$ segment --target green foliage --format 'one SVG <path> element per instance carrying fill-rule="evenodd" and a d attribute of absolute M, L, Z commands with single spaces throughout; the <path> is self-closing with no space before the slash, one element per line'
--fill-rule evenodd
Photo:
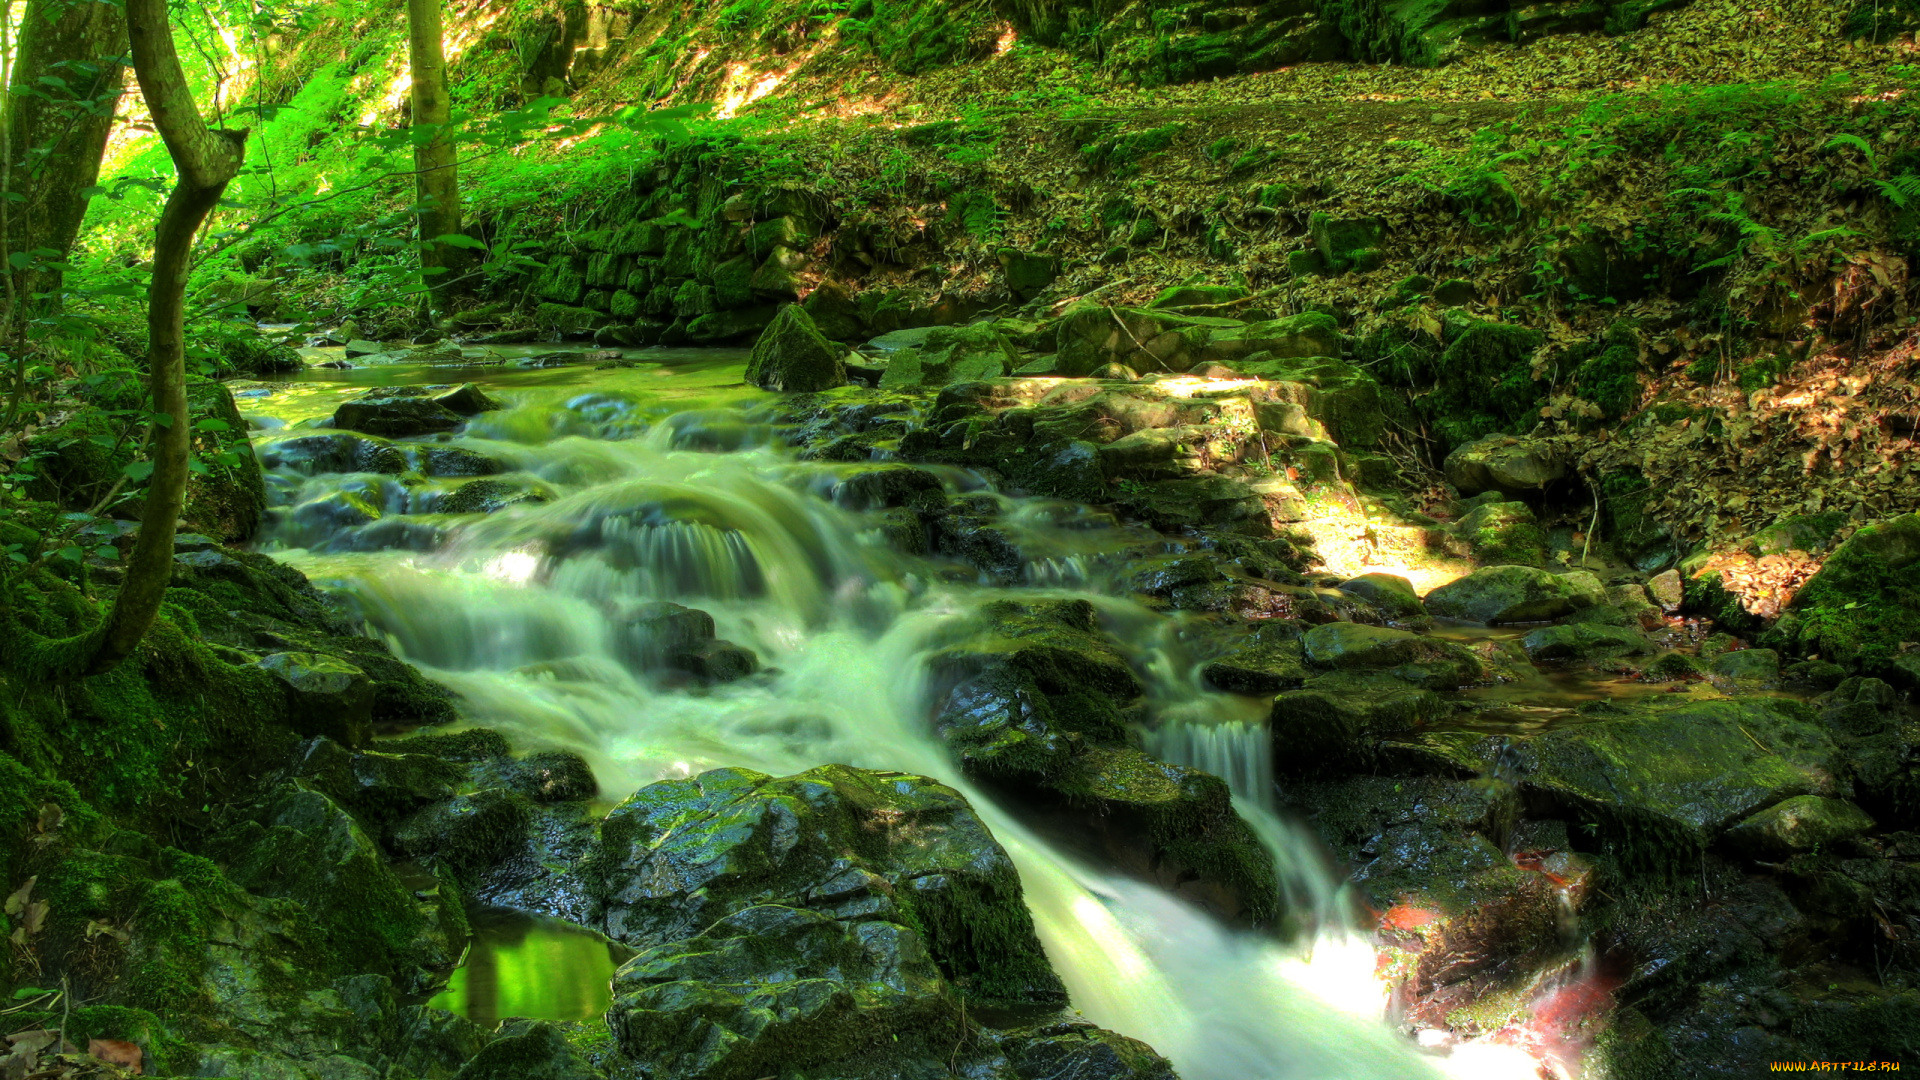
<path fill-rule="evenodd" d="M 1123 133 L 1083 145 L 1080 152 L 1091 167 L 1117 177 L 1126 177 L 1138 174 L 1145 158 L 1168 149 L 1187 126 L 1183 123 L 1173 123 L 1157 127 Z"/>

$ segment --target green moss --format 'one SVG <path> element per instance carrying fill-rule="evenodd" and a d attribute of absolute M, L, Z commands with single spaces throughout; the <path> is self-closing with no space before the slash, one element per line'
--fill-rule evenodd
<path fill-rule="evenodd" d="M 1920 514 L 1911 514 L 1863 528 L 1834 550 L 1818 572 L 1798 590 L 1787 613 L 1763 640 L 1763 644 L 1804 655 L 1811 655 L 1869 674 L 1898 676 L 1892 665 L 1904 642 L 1920 641 Z"/>
<path fill-rule="evenodd" d="M 1642 391 L 1639 377 L 1641 352 L 1637 327 L 1630 319 L 1615 320 L 1600 340 L 1568 358 L 1578 363 L 1571 383 L 1579 396 L 1599 406 L 1609 418 L 1624 418 L 1638 407 Z"/>

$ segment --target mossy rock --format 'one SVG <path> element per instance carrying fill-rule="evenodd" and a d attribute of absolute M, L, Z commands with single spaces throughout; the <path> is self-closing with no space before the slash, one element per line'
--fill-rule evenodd
<path fill-rule="evenodd" d="M 1800 794 L 1831 795 L 1840 764 L 1832 738 L 1807 706 L 1783 699 L 1758 698 L 1637 706 L 1619 718 L 1600 718 L 1512 741 L 1502 760 L 1528 798 L 1557 802 L 1579 818 L 1597 823 L 1630 867 L 1698 873 L 1697 856 L 1731 827 L 1759 810 Z"/>
<path fill-rule="evenodd" d="M 775 392 L 810 393 L 846 385 L 847 379 L 843 357 L 844 349 L 823 336 L 802 307 L 791 304 L 783 307 L 755 344 L 747 367 L 746 378 L 749 383 Z"/>
<path fill-rule="evenodd" d="M 1782 648 L 1798 656 L 1817 655 L 1826 661 L 1892 680 L 1913 681 L 1897 663 L 1904 642 L 1920 641 L 1920 514 L 1910 514 L 1860 528 L 1829 555 L 1819 571 L 1800 587 L 1780 622 L 1762 638 L 1762 644 Z"/>
<path fill-rule="evenodd" d="M 1316 249 L 1330 272 L 1367 271 L 1378 267 L 1381 261 L 1380 251 L 1385 232 L 1385 221 L 1376 217 L 1342 218 L 1317 210 L 1309 218 L 1309 229 Z"/>
<path fill-rule="evenodd" d="M 1424 601 L 1428 611 L 1435 616 L 1488 624 L 1517 623 L 1553 620 L 1598 602 L 1604 597 L 1603 590 L 1591 574 L 1555 575 L 1533 567 L 1514 565 L 1486 567 L 1430 592 Z"/>
<path fill-rule="evenodd" d="M 1422 688 L 1452 690 L 1484 680 L 1484 666 L 1477 656 L 1461 645 L 1401 630 L 1342 621 L 1316 626 L 1301 638 L 1307 664 L 1320 669 L 1359 672 L 1380 672 Z"/>
<path fill-rule="evenodd" d="M 1546 564 L 1548 556 L 1547 539 L 1530 507 L 1520 502 L 1490 502 L 1476 506 L 1460 519 L 1456 531 L 1466 541 L 1475 558 L 1484 564 L 1540 567 Z"/>
<path fill-rule="evenodd" d="M 778 779 L 734 768 L 643 787 L 606 818 L 591 869 L 611 937 L 644 948 L 681 940 L 724 918 L 763 903 L 808 907 L 826 919 L 884 919 L 910 929 L 925 943 L 941 973 L 965 996 L 980 1003 L 1059 1003 L 1065 996 L 1037 941 L 1012 863 L 959 793 L 921 776 L 828 766 Z M 662 889 L 648 884 L 668 872 L 678 884 Z"/>
<path fill-rule="evenodd" d="M 1274 697 L 1270 718 L 1276 771 L 1284 775 L 1312 775 L 1370 770 L 1379 766 L 1383 741 L 1405 736 L 1453 712 L 1453 705 L 1445 698 L 1390 675 L 1342 672 L 1313 677 L 1301 689 L 1284 692 Z"/>

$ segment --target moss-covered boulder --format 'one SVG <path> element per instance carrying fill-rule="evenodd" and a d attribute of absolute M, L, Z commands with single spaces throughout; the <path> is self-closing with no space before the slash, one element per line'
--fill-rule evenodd
<path fill-rule="evenodd" d="M 1646 654 L 1652 651 L 1652 645 L 1643 634 L 1632 628 L 1595 623 L 1582 622 L 1573 624 L 1539 628 L 1528 633 L 1522 640 L 1522 645 L 1530 659 L 1539 662 L 1559 662 L 1602 659 L 1628 655 Z"/>
<path fill-rule="evenodd" d="M 1424 598 L 1428 612 L 1437 617 L 1490 624 L 1550 621 L 1601 601 L 1605 590 L 1590 573 L 1557 575 L 1529 566 L 1505 565 L 1486 567 L 1432 591 Z"/>
<path fill-rule="evenodd" d="M 1300 627 L 1286 620 L 1269 620 L 1267 624 L 1260 625 L 1229 653 L 1207 664 L 1201 672 L 1207 682 L 1218 689 L 1241 694 L 1270 694 L 1301 687 L 1310 674 L 1305 665 L 1304 649 L 1300 642 Z"/>
<path fill-rule="evenodd" d="M 1454 689 L 1484 680 L 1484 665 L 1474 653 L 1460 645 L 1402 630 L 1349 622 L 1334 622 L 1314 627 L 1301 638 L 1307 664 L 1323 670 L 1381 672 L 1411 684 L 1430 689 Z"/>
<path fill-rule="evenodd" d="M 671 1075 L 696 1080 L 751 1080 L 778 1070 L 841 1062 L 871 1050 L 883 1037 L 896 1054 L 902 1034 L 910 1040 L 909 1052 L 957 1042 L 961 1014 L 945 996 L 940 972 L 921 933 L 889 920 L 842 921 L 820 911 L 758 904 L 724 915 L 691 935 L 647 948 L 617 972 L 608 1024 L 626 1055 Z"/>
<path fill-rule="evenodd" d="M 276 676 L 287 697 L 289 725 L 302 736 L 325 736 L 351 747 L 371 742 L 373 684 L 363 670 L 333 655 L 305 652 L 280 652 L 261 657 L 258 666 Z"/>
<path fill-rule="evenodd" d="M 1851 802 L 1809 794 L 1790 798 L 1746 818 L 1727 830 L 1724 839 L 1728 846 L 1753 857 L 1778 861 L 1871 831 L 1875 824 L 1872 818 Z"/>
<path fill-rule="evenodd" d="M 1438 694 L 1389 675 L 1358 673 L 1333 673 L 1313 678 L 1302 688 L 1281 693 L 1274 698 L 1269 719 L 1276 772 L 1291 776 L 1373 770 L 1380 764 L 1383 741 L 1408 735 L 1453 711 L 1453 706 Z"/>
<path fill-rule="evenodd" d="M 1309 219 L 1309 228 L 1315 247 L 1329 270 L 1336 273 L 1370 271 L 1378 268 L 1384 260 L 1381 245 L 1385 232 L 1385 222 L 1377 217 L 1340 217 L 1316 210 Z"/>
<path fill-rule="evenodd" d="M 1115 307 L 1093 301 L 1080 301 L 1065 310 L 1054 325 L 1057 375 L 1079 378 L 1116 364 L 1142 374 L 1186 371 L 1202 358 L 1212 333 L 1241 327 L 1237 320 L 1183 316 L 1167 311 Z"/>
<path fill-rule="evenodd" d="M 1472 507 L 1458 522 L 1455 530 L 1477 560 L 1486 565 L 1516 565 L 1542 567 L 1548 560 L 1547 538 L 1530 506 L 1522 502 L 1501 502 L 1490 499 Z"/>
<path fill-rule="evenodd" d="M 1416 628 L 1430 621 L 1424 605 L 1409 579 L 1400 576 L 1381 572 L 1372 572 L 1354 577 L 1340 583 L 1339 590 L 1358 597 L 1370 604 L 1392 625 Z"/>
<path fill-rule="evenodd" d="M 282 469 L 305 474 L 360 472 L 398 474 L 407 471 L 408 461 L 405 453 L 386 439 L 344 432 L 305 434 L 263 440 L 258 449 L 259 462 L 266 470 Z"/>
<path fill-rule="evenodd" d="M 1249 360 L 1263 353 L 1270 359 L 1295 359 L 1313 357 L 1337 358 L 1343 355 L 1347 341 L 1334 317 L 1321 312 L 1305 312 L 1294 316 L 1214 329 L 1208 336 L 1204 359 L 1226 362 Z"/>
<path fill-rule="evenodd" d="M 995 254 L 1003 269 L 1008 290 L 1022 300 L 1030 299 L 1046 289 L 1059 276 L 1060 264 L 1056 256 L 1019 250 L 1012 248 L 1001 248 Z"/>
<path fill-rule="evenodd" d="M 1809 707 L 1784 699 L 1750 698 L 1637 706 L 1610 717 L 1596 712 L 1586 722 L 1512 740 L 1501 752 L 1505 769 L 1531 801 L 1560 806 L 1598 824 L 1632 866 L 1641 869 L 1684 868 L 1731 827 L 1758 811 L 1798 795 L 1837 795 L 1844 769 L 1831 736 Z"/>
<path fill-rule="evenodd" d="M 1785 615 L 1762 641 L 1797 655 L 1818 655 L 1824 660 L 1905 684 L 1916 682 L 1897 661 L 1904 644 L 1920 640 L 1920 514 L 1910 514 L 1861 528 L 1830 554 L 1819 571 L 1797 591 Z"/>
<path fill-rule="evenodd" d="M 1065 995 L 1037 942 L 1012 863 L 958 792 L 923 777 L 826 766 L 790 777 L 775 778 L 741 769 L 722 769 L 648 786 L 627 799 L 605 820 L 591 869 L 609 935 L 642 949 L 691 937 L 723 918 L 766 903 L 806 909 L 820 917 L 855 924 L 887 922 L 911 930 L 958 992 L 982 1003 L 1058 1004 Z"/>
<path fill-rule="evenodd" d="M 1464 495 L 1470 496 L 1494 490 L 1512 497 L 1537 494 L 1564 478 L 1567 472 L 1567 463 L 1556 448 L 1542 441 L 1499 435 L 1493 435 L 1460 445 L 1447 456 L 1444 467 L 1448 480 Z"/>
<path fill-rule="evenodd" d="M 800 305 L 790 304 L 782 307 L 754 345 L 747 367 L 746 380 L 751 384 L 774 392 L 811 393 L 846 385 L 847 377 L 843 358 L 845 349 L 823 336 Z"/>
<path fill-rule="evenodd" d="M 430 913 L 388 866 L 385 854 L 354 818 L 327 796 L 302 781 L 293 781 L 272 795 L 253 820 L 221 838 L 216 849 L 226 857 L 228 876 L 237 884 L 261 896 L 296 900 L 327 934 L 327 945 L 358 969 L 391 976 L 404 986 L 426 985 L 430 976 L 423 970 L 452 964 L 464 943 L 436 939 Z"/>

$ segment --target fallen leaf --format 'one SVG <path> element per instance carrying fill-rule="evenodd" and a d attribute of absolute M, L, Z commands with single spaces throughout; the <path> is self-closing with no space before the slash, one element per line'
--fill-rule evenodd
<path fill-rule="evenodd" d="M 18 917 L 28 902 L 33 888 L 37 881 L 37 875 L 30 878 L 12 894 L 6 900 L 4 906 L 5 914 L 11 917 Z"/>
<path fill-rule="evenodd" d="M 103 1062 L 129 1069 L 136 1075 L 143 1074 L 143 1050 L 136 1044 L 123 1040 L 97 1039 L 90 1040 L 87 1050 L 89 1055 Z"/>

